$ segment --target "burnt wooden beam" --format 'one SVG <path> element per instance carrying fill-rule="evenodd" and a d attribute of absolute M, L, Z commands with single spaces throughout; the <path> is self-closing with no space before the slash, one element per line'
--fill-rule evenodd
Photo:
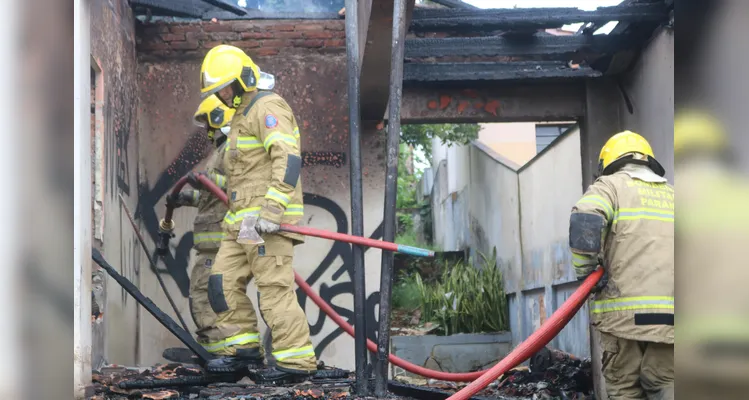
<path fill-rule="evenodd" d="M 405 65 L 404 74 L 404 82 L 412 83 L 427 82 L 490 81 L 497 81 L 522 80 L 592 78 L 601 76 L 601 73 L 587 66 L 569 67 L 566 62 L 548 61 L 517 62 L 500 63 L 490 62 L 468 63 L 409 63 Z"/>
<path fill-rule="evenodd" d="M 247 10 L 243 8 L 223 0 L 201 0 L 204 2 L 219 8 L 230 12 L 236 15 L 241 16 L 247 14 Z"/>
<path fill-rule="evenodd" d="M 199 18 L 202 14 L 202 9 L 196 6 L 191 2 L 167 0 L 130 0 L 130 6 L 137 10 L 138 8 L 151 10 L 151 15 L 164 16 L 169 16 L 189 18 Z"/>
<path fill-rule="evenodd" d="M 501 36 L 495 37 L 441 38 L 410 39 L 405 42 L 405 53 L 408 58 L 458 56 L 506 56 L 573 55 L 580 52 L 599 54 L 612 53 L 628 47 L 632 44 L 628 37 L 608 35 L 539 36 L 535 36 L 511 38 Z"/>
<path fill-rule="evenodd" d="M 442 5 L 450 8 L 457 9 L 480 9 L 477 7 L 459 0 L 430 0 L 434 3 Z"/>
<path fill-rule="evenodd" d="M 521 9 L 492 9 L 472 10 L 450 9 L 420 9 L 414 11 L 414 18 L 411 25 L 411 30 L 415 32 L 425 32 L 446 31 L 467 32 L 501 30 L 529 30 L 561 27 L 566 24 L 582 22 L 599 23 L 605 23 L 610 21 L 631 22 L 658 22 L 665 21 L 668 17 L 667 7 L 661 3 L 654 4 L 635 4 L 623 6 L 602 7 L 592 11 L 586 11 L 575 8 L 543 8 Z"/>

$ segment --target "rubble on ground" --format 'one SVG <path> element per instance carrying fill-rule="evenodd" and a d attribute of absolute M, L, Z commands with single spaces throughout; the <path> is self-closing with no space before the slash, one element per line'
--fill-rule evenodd
<path fill-rule="evenodd" d="M 477 398 L 507 400 L 535 400 L 550 399 L 589 400 L 594 398 L 594 393 L 591 363 L 589 359 L 579 359 L 572 357 L 553 357 L 551 362 L 534 371 L 524 366 L 514 368 L 474 396 Z M 395 379 L 415 388 L 421 387 L 439 390 L 450 393 L 454 393 L 466 386 L 467 384 L 404 376 L 400 376 Z"/>
<path fill-rule="evenodd" d="M 187 364 L 171 363 L 143 369 L 120 367 L 107 367 L 93 373 L 92 379 L 93 383 L 92 388 L 93 396 L 87 399 L 94 400 L 147 399 L 151 400 L 174 399 L 198 399 L 295 400 L 347 400 L 351 398 L 350 390 L 353 380 L 350 376 L 340 379 L 315 380 L 287 386 L 267 386 L 257 385 L 246 376 L 235 382 L 225 382 L 225 378 L 206 376 L 198 366 Z"/>
<path fill-rule="evenodd" d="M 248 376 L 228 383 L 226 377 L 206 376 L 200 367 L 191 364 L 171 363 L 148 368 L 107 367 L 93 373 L 92 400 L 106 400 L 145 399 L 149 400 L 180 399 L 289 400 L 353 400 L 358 398 L 351 394 L 354 380 L 350 373 L 346 373 L 339 379 L 315 379 L 298 384 L 285 386 L 272 386 L 256 385 Z M 505 400 L 531 400 L 554 399 L 585 400 L 593 399 L 593 383 L 590 359 L 578 359 L 553 350 L 534 358 L 535 371 L 523 366 L 515 368 L 477 394 L 474 398 Z M 403 377 L 395 377 L 399 381 L 404 382 L 396 393 L 404 397 L 390 396 L 394 399 L 417 398 L 426 400 L 446 397 L 464 387 L 468 383 L 459 383 Z"/>

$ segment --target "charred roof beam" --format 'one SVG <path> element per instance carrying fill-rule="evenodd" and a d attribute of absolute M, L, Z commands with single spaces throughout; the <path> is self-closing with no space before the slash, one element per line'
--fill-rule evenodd
<path fill-rule="evenodd" d="M 409 63 L 404 66 L 404 83 L 487 81 L 516 81 L 546 79 L 550 80 L 580 78 L 590 78 L 601 77 L 601 73 L 587 66 L 570 67 L 567 63 L 554 61 L 522 61 L 520 62 L 497 63 L 491 62 L 467 63 Z"/>
<path fill-rule="evenodd" d="M 610 21 L 629 22 L 659 22 L 666 21 L 668 17 L 667 7 L 661 3 L 655 4 L 635 4 L 623 6 L 607 7 L 601 7 L 591 12 L 573 8 L 497 9 L 467 10 L 443 9 L 415 10 L 411 30 L 415 32 L 427 32 L 444 31 L 467 32 L 502 30 L 530 30 L 561 27 L 566 24 L 582 22 L 599 23 L 605 23 Z"/>
<path fill-rule="evenodd" d="M 490 37 L 409 39 L 405 43 L 406 58 L 461 56 L 570 56 L 584 54 L 601 54 L 612 53 L 628 47 L 633 43 L 625 36 L 601 35 L 590 36 L 584 35 L 576 35 L 572 36 L 533 36 L 522 38 Z"/>
<path fill-rule="evenodd" d="M 430 0 L 434 3 L 455 9 L 480 9 L 477 7 L 459 0 Z"/>
<path fill-rule="evenodd" d="M 223 10 L 228 11 L 230 15 L 237 16 L 244 16 L 247 12 L 244 8 L 239 7 L 224 0 L 130 0 L 130 6 L 137 9 L 149 9 L 152 15 L 191 18 L 201 18 L 208 12 L 219 10 Z"/>

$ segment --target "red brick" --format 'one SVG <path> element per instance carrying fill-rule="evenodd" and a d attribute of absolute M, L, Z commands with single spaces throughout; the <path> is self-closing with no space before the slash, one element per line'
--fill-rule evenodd
<path fill-rule="evenodd" d="M 202 31 L 202 26 L 199 24 L 194 23 L 190 24 L 176 24 L 170 25 L 170 32 L 177 34 L 177 33 L 198 32 Z"/>
<path fill-rule="evenodd" d="M 219 22 L 215 23 L 207 23 L 202 26 L 204 32 L 229 32 L 231 31 L 231 27 L 227 24 L 221 23 L 222 22 Z"/>
<path fill-rule="evenodd" d="M 167 42 L 176 41 L 184 41 L 186 37 L 185 38 L 185 34 L 174 34 L 164 33 L 166 34 L 161 34 L 161 38 L 165 41 Z"/>
<path fill-rule="evenodd" d="M 194 50 L 198 48 L 200 44 L 196 41 L 187 41 L 185 42 L 174 42 L 170 43 L 170 45 L 172 49 L 181 50 Z"/>
<path fill-rule="evenodd" d="M 197 32 L 189 32 L 185 33 L 185 40 L 190 41 L 204 40 L 209 39 L 209 34 L 201 31 Z"/>
<path fill-rule="evenodd" d="M 343 20 L 339 21 L 328 21 L 324 22 L 324 26 L 326 30 L 336 30 L 334 31 L 341 30 L 341 31 L 345 30 L 345 25 L 343 21 Z"/>
<path fill-rule="evenodd" d="M 262 48 L 252 52 L 258 56 L 267 56 L 276 55 L 280 52 L 277 48 Z"/>
<path fill-rule="evenodd" d="M 272 26 L 272 30 L 283 31 L 294 31 L 295 29 L 295 25 L 289 24 L 280 24 L 278 25 L 274 25 Z"/>
<path fill-rule="evenodd" d="M 202 43 L 202 47 L 206 49 L 210 49 L 219 45 L 224 44 L 224 42 L 222 41 L 203 41 Z"/>
<path fill-rule="evenodd" d="M 243 32 L 250 31 L 257 27 L 259 25 L 255 22 L 253 21 L 249 21 L 243 20 L 245 21 L 233 21 L 230 23 L 231 29 L 232 31 L 237 32 Z"/>
<path fill-rule="evenodd" d="M 245 32 L 241 33 L 241 38 L 244 39 L 269 39 L 273 38 L 273 33 L 269 32 Z"/>
<path fill-rule="evenodd" d="M 346 36 L 346 35 L 345 31 L 333 31 L 331 32 L 334 38 L 345 38 Z"/>
<path fill-rule="evenodd" d="M 303 38 L 303 36 L 302 32 L 299 32 L 292 31 L 288 32 L 275 32 L 271 34 L 271 38 L 278 39 L 299 39 Z"/>
<path fill-rule="evenodd" d="M 287 41 L 281 40 L 263 40 L 262 42 L 262 46 L 266 48 L 274 48 L 289 47 L 289 43 Z"/>
<path fill-rule="evenodd" d="M 295 30 L 298 31 L 321 31 L 325 29 L 324 25 L 322 24 L 316 24 L 307 23 L 303 24 L 299 24 L 295 25 Z"/>
<path fill-rule="evenodd" d="M 347 46 L 345 40 L 339 39 L 332 39 L 328 40 L 324 40 L 324 46 L 327 47 L 343 47 Z"/>
<path fill-rule="evenodd" d="M 170 47 L 168 43 L 152 41 L 150 41 L 142 44 L 139 48 L 140 50 L 149 51 L 166 50 L 170 49 Z"/>
<path fill-rule="evenodd" d="M 296 47 L 314 48 L 318 48 L 323 46 L 323 40 L 317 39 L 309 39 L 305 40 L 295 40 L 292 44 Z"/>
<path fill-rule="evenodd" d="M 313 31 L 309 32 L 304 32 L 304 34 L 305 38 L 312 39 L 329 39 L 333 38 L 333 36 L 332 32 L 328 31 Z"/>
<path fill-rule="evenodd" d="M 254 40 L 244 40 L 242 41 L 236 41 L 229 43 L 232 45 L 238 47 L 242 49 L 249 49 L 256 48 L 260 47 L 260 41 Z"/>
<path fill-rule="evenodd" d="M 239 33 L 233 32 L 229 32 L 221 31 L 223 32 L 211 33 L 209 35 L 210 39 L 213 40 L 227 40 L 232 41 L 241 39 L 241 35 Z"/>

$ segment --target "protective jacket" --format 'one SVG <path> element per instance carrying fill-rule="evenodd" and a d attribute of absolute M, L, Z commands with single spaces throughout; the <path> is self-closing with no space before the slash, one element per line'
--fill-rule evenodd
<path fill-rule="evenodd" d="M 591 305 L 592 323 L 599 330 L 625 339 L 663 343 L 674 343 L 674 188 L 647 167 L 642 165 L 628 164 L 615 173 L 601 177 L 594 182 L 573 208 L 570 229 L 573 262 L 578 278 L 590 273 L 600 261 L 608 273 L 609 279 L 607 286 L 596 295 Z M 586 227 L 576 226 L 573 222 L 575 213 L 588 214 L 587 221 L 601 221 L 601 226 L 594 233 L 590 224 Z M 574 235 L 578 237 L 588 236 L 585 243 L 601 243 L 600 249 L 595 250 L 598 246 L 574 246 Z M 581 236 L 579 229 L 586 231 Z M 600 242 L 596 238 L 600 232 Z"/>
<path fill-rule="evenodd" d="M 188 190 L 184 192 L 190 194 L 191 202 L 188 206 L 198 207 L 198 213 L 194 221 L 193 235 L 194 249 L 200 252 L 217 252 L 220 246 L 220 243 L 224 235 L 221 224 L 229 208 L 208 190 Z M 206 168 L 206 171 L 210 179 L 220 187 L 225 190 L 227 182 L 223 166 L 223 157 L 227 145 L 225 141 L 209 158 Z"/>
<path fill-rule="evenodd" d="M 275 93 L 263 91 L 252 91 L 244 94 L 232 122 L 224 158 L 227 175 L 227 184 L 229 200 L 229 210 L 225 216 L 224 221 L 229 232 L 235 233 L 239 231 L 241 222 L 246 216 L 254 215 L 279 224 L 296 224 L 303 218 L 303 194 L 300 174 L 302 163 L 300 151 L 301 144 L 298 125 L 291 109 L 284 99 Z M 303 235 L 281 232 L 280 234 L 292 239 L 296 245 L 303 242 Z"/>

